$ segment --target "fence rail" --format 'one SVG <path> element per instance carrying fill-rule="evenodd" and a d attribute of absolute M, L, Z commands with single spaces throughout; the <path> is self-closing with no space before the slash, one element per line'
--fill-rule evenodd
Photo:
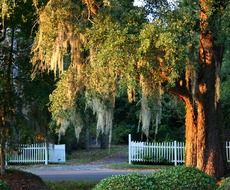
<path fill-rule="evenodd" d="M 133 162 L 146 162 L 163 163 L 167 162 L 168 163 L 174 163 L 175 166 L 179 163 L 183 163 L 184 161 L 185 150 L 185 146 L 184 142 L 179 142 L 175 141 L 171 142 L 159 142 L 161 143 L 154 142 L 152 143 L 148 142 L 144 142 L 132 141 L 131 136 L 130 134 L 129 137 L 129 165 Z M 230 162 L 230 142 L 226 142 L 226 151 L 227 161 Z"/>
<path fill-rule="evenodd" d="M 12 151 L 9 152 L 6 157 L 6 166 L 7 164 L 16 163 L 43 163 L 47 165 L 49 163 L 65 162 L 65 145 L 58 145 L 43 143 L 39 143 L 37 144 L 21 144 L 17 146 L 16 150 Z"/>

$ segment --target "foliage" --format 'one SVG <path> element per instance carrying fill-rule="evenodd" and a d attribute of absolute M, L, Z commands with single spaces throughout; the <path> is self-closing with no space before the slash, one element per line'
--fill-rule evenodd
<path fill-rule="evenodd" d="M 94 189 L 95 190 L 122 190 L 120 189 L 127 190 L 157 190 L 158 188 L 154 179 L 148 180 L 148 178 L 146 176 L 138 174 L 129 174 L 127 175 L 118 175 L 107 178 L 102 180 Z"/>
<path fill-rule="evenodd" d="M 46 183 L 50 189 L 51 190 L 80 190 L 80 189 L 83 190 L 90 190 L 95 186 L 97 182 L 91 182 L 93 181 L 88 182 L 84 181 L 77 182 L 71 181 L 67 181 L 69 182 L 48 182 Z"/>
<path fill-rule="evenodd" d="M 153 131 L 155 137 L 154 139 L 158 141 L 171 141 L 175 140 L 180 141 L 184 141 L 184 119 L 185 111 L 183 105 L 183 103 L 174 97 L 168 94 L 164 94 L 162 98 L 162 121 L 157 132 Z M 151 130 L 150 133 L 151 135 Z"/>
<path fill-rule="evenodd" d="M 183 103 L 174 97 L 168 94 L 164 94 L 161 101 L 162 107 L 162 114 L 161 123 L 157 131 L 156 130 L 155 125 L 152 125 L 149 130 L 149 141 L 155 140 L 160 141 L 174 141 L 172 140 L 184 141 L 184 112 Z M 127 97 L 127 96 L 122 95 L 116 99 L 114 117 L 113 138 L 112 140 L 114 144 L 121 143 L 127 143 L 127 137 L 130 133 L 135 140 L 141 140 L 141 133 L 137 132 L 137 128 L 136 126 L 138 122 L 138 117 L 140 106 L 135 103 L 129 103 Z M 152 110 L 156 105 L 150 105 Z"/>
<path fill-rule="evenodd" d="M 22 85 L 21 96 L 17 98 L 17 107 L 22 109 L 21 111 L 19 108 L 19 113 L 16 117 L 18 134 L 18 140 L 22 143 L 32 143 L 37 140 L 35 135 L 41 134 L 44 138 L 39 140 L 43 141 L 46 136 L 49 132 L 48 131 L 48 126 L 50 118 L 50 114 L 48 111 L 49 95 L 54 88 L 54 83 L 52 75 L 44 73 L 37 76 L 33 81 L 31 78 L 31 66 L 28 62 L 20 60 L 19 64 L 20 72 L 19 70 L 20 85 Z M 23 76 L 24 80 L 20 80 Z"/>
<path fill-rule="evenodd" d="M 113 131 L 113 138 L 112 140 L 113 144 L 127 144 L 128 140 L 128 135 L 131 134 L 135 134 L 136 132 L 136 127 L 134 125 L 130 125 L 126 122 L 125 122 L 118 124 L 114 124 Z"/>
<path fill-rule="evenodd" d="M 161 124 L 159 127 L 158 132 L 155 139 L 160 142 L 167 141 L 165 142 L 171 141 L 175 141 L 173 140 L 180 141 L 184 141 L 184 128 L 183 126 L 177 127 L 179 126 L 173 125 Z M 151 130 L 150 133 L 151 137 L 152 136 L 155 135 L 154 133 L 151 135 Z"/>
<path fill-rule="evenodd" d="M 69 127 L 66 131 L 64 136 L 60 139 L 55 138 L 55 143 L 65 144 L 66 148 L 66 150 L 67 154 L 71 154 L 72 151 L 78 147 L 78 148 L 81 148 L 79 147 L 78 146 L 78 142 L 76 138 L 74 129 L 73 127 Z M 56 137 L 56 133 L 58 132 L 54 132 L 54 137 Z M 53 131 L 51 128 L 50 131 Z M 81 145 L 83 144 L 79 145 L 79 146 L 83 146 Z"/>
<path fill-rule="evenodd" d="M 136 75 L 135 70 L 135 66 L 137 58 L 136 50 L 138 45 L 138 34 L 143 22 L 143 15 L 141 15 L 141 12 L 134 8 L 130 2 L 122 2 L 114 1 L 113 7 L 110 9 L 105 9 L 94 18 L 92 27 L 87 30 L 87 38 L 89 41 L 86 46 L 89 48 L 90 54 L 89 54 L 91 61 L 88 69 L 86 69 L 88 81 L 87 84 L 88 91 L 95 91 L 100 94 L 106 94 L 114 93 L 114 82 L 118 83 L 116 84 L 115 91 L 118 86 L 127 86 L 127 82 L 131 82 L 136 83 L 134 81 Z"/>
<path fill-rule="evenodd" d="M 38 72 L 46 69 L 54 71 L 55 76 L 60 76 L 63 72 L 70 64 L 74 65 L 79 64 L 79 60 L 80 46 L 84 40 L 81 34 L 82 29 L 84 24 L 85 17 L 82 13 L 84 9 L 81 2 L 67 1 L 56 1 L 50 0 L 39 12 L 39 29 L 37 33 L 33 47 L 32 54 L 33 52 L 32 62 L 34 66 L 34 71 Z"/>
<path fill-rule="evenodd" d="M 0 21 L 3 31 L 0 32 L 3 33 L 0 40 L 1 45 L 0 48 L 0 73 L 1 87 L 0 91 L 1 95 L 0 106 L 0 116 L 1 144 L 1 148 L 4 149 L 7 140 L 9 146 L 20 138 L 20 135 L 17 128 L 16 121 L 19 117 L 23 118 L 22 110 L 22 106 L 25 101 L 22 103 L 24 82 L 28 75 L 22 76 L 20 72 L 21 70 L 20 64 L 22 60 L 27 63 L 29 62 L 29 56 L 31 41 L 32 33 L 31 29 L 35 19 L 35 13 L 33 8 L 32 1 L 28 0 L 27 1 L 21 0 L 16 1 L 12 0 L 7 1 L 5 0 L 0 0 L 1 17 Z M 4 156 L 4 150 L 3 150 L 1 155 L 2 158 Z M 4 173 L 4 168 L 1 167 L 1 172 Z M 5 159 L 1 158 L 1 162 L 4 162 Z M 1 164 L 2 167 L 5 165 Z"/>
<path fill-rule="evenodd" d="M 53 84 L 52 75 L 48 74 L 43 74 L 39 75 L 35 80 L 31 81 L 31 71 L 32 67 L 30 63 L 30 53 L 35 30 L 33 26 L 36 19 L 36 12 L 33 6 L 32 0 L 21 0 L 15 2 L 14 6 L 12 6 L 13 10 L 8 22 L 6 22 L 8 30 L 14 30 L 14 35 L 12 34 L 13 39 L 15 46 L 13 49 L 13 55 L 14 57 L 11 69 L 11 87 L 13 91 L 14 116 L 13 116 L 17 124 L 13 124 L 15 128 L 13 133 L 17 133 L 16 138 L 12 138 L 13 143 L 20 141 L 23 143 L 31 143 L 35 140 L 35 136 L 37 132 L 42 132 L 45 137 L 49 115 L 47 107 L 48 99 L 48 94 L 53 90 L 52 86 Z M 8 41 L 9 35 L 5 41 Z"/>
<path fill-rule="evenodd" d="M 127 190 L 132 189 L 147 189 L 170 190 L 215 190 L 217 186 L 214 178 L 204 173 L 197 169 L 181 166 L 183 167 L 175 167 L 171 168 L 163 169 L 157 172 L 155 172 L 150 176 L 145 176 L 138 174 L 121 175 L 115 176 L 102 180 L 95 188 L 95 190 L 104 190 L 108 189 L 113 190 L 122 189 Z"/>
<path fill-rule="evenodd" d="M 167 83 L 173 86 L 178 78 L 184 71 L 187 57 L 189 56 L 188 49 L 189 46 L 193 45 L 197 46 L 198 42 L 198 35 L 196 32 L 196 26 L 197 16 L 193 12 L 195 8 L 191 8 L 189 3 L 189 5 L 180 7 L 167 13 L 164 17 L 164 21 L 157 19 L 153 20 L 151 23 L 145 24 L 140 34 L 141 45 L 140 46 L 139 51 L 141 55 L 141 58 L 144 64 L 142 67 L 147 70 L 143 73 L 145 77 L 150 71 L 155 73 L 151 76 L 156 78 L 151 78 L 147 81 L 153 82 L 152 83 L 161 81 L 163 82 L 167 81 Z"/>
<path fill-rule="evenodd" d="M 224 126 L 225 128 L 229 128 L 230 118 L 230 101 L 229 103 L 230 95 L 230 77 L 229 60 L 229 52 L 226 52 L 226 54 L 223 63 L 221 72 L 222 76 L 221 90 L 221 96 L 222 106 L 224 121 Z"/>
<path fill-rule="evenodd" d="M 164 169 L 158 172 L 153 173 L 152 178 L 157 181 L 159 186 L 159 190 L 210 190 L 215 190 L 216 188 L 216 183 L 214 178 L 210 176 L 195 168 L 180 166 L 179 167 L 175 167 L 167 169 Z"/>
<path fill-rule="evenodd" d="M 114 120 L 113 135 L 112 142 L 116 144 L 127 144 L 128 140 L 128 134 L 132 134 L 132 136 L 140 135 L 138 133 L 137 135 L 137 130 L 136 126 L 138 122 L 139 105 L 138 107 L 135 102 L 129 103 L 128 99 L 126 94 L 120 94 L 119 97 L 116 98 L 114 114 Z"/>
<path fill-rule="evenodd" d="M 54 125 L 56 129 L 55 131 L 60 135 L 64 135 L 66 130 L 69 126 L 73 126 L 77 128 L 81 129 L 83 124 L 82 119 L 80 115 L 76 110 L 81 111 L 84 109 L 84 106 L 80 108 L 76 101 L 76 93 L 77 91 L 76 86 L 79 86 L 77 81 L 73 81 L 76 75 L 77 74 L 73 72 L 73 67 L 70 67 L 69 70 L 64 73 L 63 72 L 62 78 L 56 83 L 57 87 L 49 97 L 50 101 L 49 111 L 50 111 L 52 115 L 52 120 L 56 122 L 55 123 Z M 79 133 L 75 135 L 78 137 Z"/>
<path fill-rule="evenodd" d="M 228 177 L 224 179 L 221 183 L 221 185 L 216 189 L 219 190 L 229 190 L 230 188 L 230 177 Z"/>
<path fill-rule="evenodd" d="M 4 181 L 0 180 L 0 189 L 3 190 L 12 190 L 10 188 Z"/>
<path fill-rule="evenodd" d="M 97 137 L 101 133 L 108 135 L 111 142 L 111 131 L 113 116 L 114 100 L 118 90 L 127 88 L 126 81 L 130 81 L 133 86 L 135 79 L 135 67 L 138 33 L 144 17 L 140 11 L 132 6 L 132 2 L 122 1 L 111 1 L 111 7 L 102 6 L 100 11 L 90 19 L 91 23 L 84 17 L 85 11 L 81 4 L 75 5 L 76 11 L 71 12 L 71 16 L 80 20 L 71 19 L 67 18 L 70 5 L 60 2 L 56 6 L 51 1 L 45 7 L 40 16 L 40 21 L 39 30 L 34 44 L 33 55 L 33 62 L 36 68 L 42 67 L 43 61 L 46 68 L 58 70 L 61 78 L 57 83 L 57 87 L 50 97 L 50 110 L 52 114 L 52 119 L 57 126 L 62 126 L 57 130 L 61 129 L 63 135 L 66 128 L 72 124 L 74 127 L 80 123 L 78 118 L 84 121 L 88 114 L 82 114 L 82 117 L 75 118 L 72 113 L 84 112 L 85 105 L 96 113 L 97 121 Z M 60 24 L 56 17 L 60 17 L 64 24 L 63 27 L 69 29 L 64 32 L 58 28 L 52 27 L 53 23 L 52 18 L 57 23 L 56 25 Z M 79 99 L 79 93 L 83 96 L 81 106 L 77 103 Z M 68 37 L 72 31 L 74 27 L 73 36 Z M 50 20 L 44 18 L 51 15 Z M 120 88 L 117 86 L 126 86 Z M 75 124 L 71 118 L 74 118 Z M 76 60 L 74 57 L 77 53 Z M 82 129 L 82 126 L 77 128 Z"/>

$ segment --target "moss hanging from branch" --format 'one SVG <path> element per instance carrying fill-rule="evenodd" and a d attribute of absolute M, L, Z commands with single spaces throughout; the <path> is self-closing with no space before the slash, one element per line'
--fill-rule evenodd
<path fill-rule="evenodd" d="M 221 68 L 220 64 L 216 64 L 216 69 L 215 73 L 216 77 L 215 86 L 215 108 L 217 108 L 217 105 L 220 101 L 220 82 L 221 84 L 220 77 L 220 66 Z"/>
<path fill-rule="evenodd" d="M 152 114 L 150 109 L 148 105 L 148 100 L 144 93 L 142 91 L 141 107 L 139 118 L 139 123 L 138 127 L 139 131 L 141 126 L 142 131 L 146 136 L 148 139 L 149 135 L 149 130 L 152 117 Z"/>
<path fill-rule="evenodd" d="M 32 53 L 33 57 L 32 62 L 34 66 L 34 71 L 36 72 L 39 70 L 53 70 L 56 76 L 60 76 L 64 69 L 68 64 L 77 65 L 82 63 L 80 53 L 81 55 L 81 48 L 84 38 L 81 32 L 80 20 L 84 20 L 81 17 L 77 18 L 77 15 L 81 15 L 81 9 L 80 5 L 71 1 L 58 1 L 50 0 L 46 6 L 41 11 L 39 15 L 38 24 L 39 22 L 39 28 L 33 48 Z M 70 63 L 66 62 L 65 59 L 70 54 Z M 77 67 L 77 73 L 80 74 L 80 69 L 81 68 Z"/>
<path fill-rule="evenodd" d="M 81 1 L 75 1 L 49 0 L 45 6 L 39 10 L 39 16 L 38 20 L 39 28 L 32 50 L 32 62 L 34 66 L 34 72 L 37 72 L 45 70 L 52 70 L 57 78 L 61 76 L 61 80 L 57 83 L 57 87 L 50 97 L 50 102 L 51 102 L 49 110 L 51 111 L 53 120 L 58 126 L 57 133 L 58 131 L 60 137 L 66 130 L 71 125 L 75 127 L 76 138 L 79 139 L 79 135 L 83 126 L 83 121 L 80 114 L 76 109 L 78 109 L 76 103 L 77 94 L 83 89 L 83 78 L 82 74 L 83 66 L 83 62 L 81 57 L 84 40 L 82 25 L 84 25 L 86 19 L 84 15 L 84 9 Z"/>
<path fill-rule="evenodd" d="M 84 126 L 84 123 L 82 119 L 81 114 L 74 109 L 70 109 L 72 110 L 66 110 L 57 116 L 56 117 L 56 125 L 59 127 L 56 130 L 56 131 L 58 134 L 58 142 L 60 142 L 61 138 L 61 136 L 64 136 L 67 129 L 71 126 L 73 126 L 75 130 L 75 135 L 78 141 L 80 136 L 81 131 Z"/>
<path fill-rule="evenodd" d="M 136 99 L 135 94 L 135 90 L 132 86 L 128 86 L 127 90 L 128 100 L 130 103 L 135 102 Z"/>
<path fill-rule="evenodd" d="M 79 106 L 76 102 L 77 97 L 78 99 L 78 94 L 81 90 L 82 86 L 82 81 L 77 79 L 78 74 L 75 72 L 76 70 L 75 68 L 71 66 L 62 76 L 62 77 L 58 83 L 57 82 L 57 87 L 50 96 L 50 105 L 49 110 L 52 114 L 52 119 L 57 125 L 58 126 L 57 133 L 59 133 L 59 137 L 65 134 L 65 132 L 69 126 L 71 126 L 75 127 L 75 134 L 77 139 L 79 139 L 79 136 L 84 124 L 82 117 L 82 116 L 79 111 Z"/>
<path fill-rule="evenodd" d="M 79 140 L 81 131 L 82 131 L 83 126 L 84 128 L 84 123 L 81 115 L 79 111 L 73 110 L 75 111 L 72 111 L 70 118 L 70 120 L 72 124 L 74 127 L 75 131 L 75 135 L 77 139 L 78 140 Z"/>
<path fill-rule="evenodd" d="M 149 136 L 149 131 L 152 123 L 152 126 L 155 126 L 155 139 L 158 132 L 159 124 L 161 123 L 162 111 L 161 96 L 162 98 L 163 91 L 160 83 L 155 83 L 153 87 L 152 85 L 154 84 L 148 84 L 148 80 L 147 80 L 142 76 L 140 77 L 141 93 L 142 97 L 141 98 L 141 108 L 140 112 L 139 117 L 138 131 L 140 131 L 140 127 L 142 131 L 146 136 L 148 140 Z"/>
<path fill-rule="evenodd" d="M 86 105 L 92 109 L 94 114 L 96 114 L 97 120 L 96 130 L 97 132 L 97 140 L 100 134 L 105 134 L 106 137 L 108 137 L 109 145 L 110 148 L 112 137 L 112 130 L 113 122 L 114 98 L 116 97 L 112 97 L 108 99 L 101 99 L 94 97 L 90 100 L 88 101 L 88 105 Z"/>

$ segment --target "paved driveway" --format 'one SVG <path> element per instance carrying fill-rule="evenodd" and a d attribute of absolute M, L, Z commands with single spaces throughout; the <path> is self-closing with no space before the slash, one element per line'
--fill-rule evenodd
<path fill-rule="evenodd" d="M 126 170 L 122 170 L 106 169 L 103 164 L 86 164 L 88 165 L 70 166 L 65 165 L 61 166 L 51 166 L 45 167 L 45 166 L 37 168 L 25 169 L 24 170 L 35 174 L 39 176 L 44 180 L 51 181 L 61 181 L 76 180 L 83 181 L 87 180 L 94 181 L 98 181 L 102 179 L 113 175 L 124 174 L 132 173 L 133 172 L 147 174 L 151 172 L 153 172 L 153 170 Z"/>

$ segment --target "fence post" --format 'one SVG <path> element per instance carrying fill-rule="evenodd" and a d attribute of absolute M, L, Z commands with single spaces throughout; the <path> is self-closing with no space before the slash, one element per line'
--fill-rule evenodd
<path fill-rule="evenodd" d="M 47 142 L 45 142 L 45 165 L 48 165 L 48 149 Z"/>
<path fill-rule="evenodd" d="M 128 142 L 129 144 L 128 143 L 129 149 L 129 164 L 131 164 L 131 134 L 129 134 L 128 137 Z"/>
<path fill-rule="evenodd" d="M 178 142 L 174 141 L 174 165 L 177 166 L 177 143 Z"/>

